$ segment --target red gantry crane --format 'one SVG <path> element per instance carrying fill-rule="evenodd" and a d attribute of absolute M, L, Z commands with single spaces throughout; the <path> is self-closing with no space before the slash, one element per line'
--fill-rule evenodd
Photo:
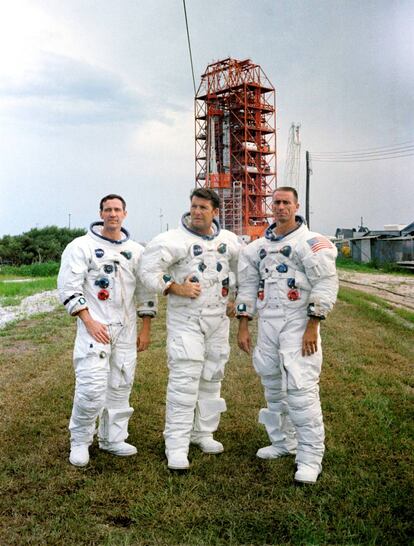
<path fill-rule="evenodd" d="M 262 235 L 272 214 L 271 207 L 271 195 L 276 186 L 276 138 L 275 89 L 259 65 L 252 63 L 249 59 L 241 61 L 229 58 L 209 65 L 201 78 L 201 82 L 195 98 L 195 168 L 196 186 L 212 188 L 218 193 L 221 199 L 220 220 L 222 227 L 244 236 L 254 239 Z"/>

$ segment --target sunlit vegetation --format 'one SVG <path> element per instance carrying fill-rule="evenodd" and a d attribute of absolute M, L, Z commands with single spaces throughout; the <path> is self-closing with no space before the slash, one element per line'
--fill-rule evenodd
<path fill-rule="evenodd" d="M 95 443 L 91 449 L 91 464 L 83 470 L 72 467 L 68 462 L 69 449 L 67 428 L 73 396 L 72 348 L 75 331 L 74 321 L 61 310 L 0 329 L 0 426 L 2 431 L 0 489 L 0 544 L 177 545 L 217 545 L 382 544 L 393 545 L 410 544 L 412 532 L 413 375 L 411 369 L 414 355 L 412 331 L 380 307 L 372 308 L 373 301 L 362 301 L 352 291 L 341 290 L 339 303 L 321 329 L 324 342 L 324 368 L 321 379 L 321 395 L 326 427 L 326 450 L 323 473 L 315 486 L 293 486 L 294 460 L 290 457 L 267 462 L 254 457 L 257 449 L 268 443 L 264 429 L 257 422 L 257 412 L 263 405 L 262 388 L 249 359 L 234 343 L 236 320 L 232 326 L 232 353 L 222 391 L 228 406 L 216 437 L 225 444 L 225 452 L 220 456 L 206 455 L 193 447 L 190 451 L 191 469 L 187 474 L 170 473 L 166 467 L 162 434 L 167 373 L 165 353 L 165 308 L 154 322 L 152 347 L 140 356 L 132 398 L 135 410 L 130 429 L 130 441 L 138 447 L 138 456 L 121 459 L 100 451 Z"/>

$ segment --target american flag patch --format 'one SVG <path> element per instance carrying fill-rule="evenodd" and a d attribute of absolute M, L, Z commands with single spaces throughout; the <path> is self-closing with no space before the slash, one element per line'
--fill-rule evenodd
<path fill-rule="evenodd" d="M 307 242 L 311 248 L 312 252 L 315 253 L 322 249 L 332 249 L 333 247 L 332 243 L 330 241 L 323 237 L 314 237 L 314 238 L 307 240 Z"/>

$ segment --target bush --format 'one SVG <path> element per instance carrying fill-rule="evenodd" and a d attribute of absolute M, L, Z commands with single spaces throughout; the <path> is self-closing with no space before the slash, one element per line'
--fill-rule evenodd
<path fill-rule="evenodd" d="M 6 235 L 0 239 L 0 263 L 19 266 L 24 264 L 28 265 L 36 263 L 53 262 L 59 261 L 64 248 L 75 238 L 85 234 L 85 229 L 76 229 L 62 228 L 55 226 L 48 226 L 40 229 L 34 228 L 21 235 L 14 236 Z"/>

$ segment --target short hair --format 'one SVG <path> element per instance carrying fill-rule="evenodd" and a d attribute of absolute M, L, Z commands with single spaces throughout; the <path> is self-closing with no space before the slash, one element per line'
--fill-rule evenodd
<path fill-rule="evenodd" d="M 295 202 L 298 202 L 298 195 L 297 191 L 294 187 L 286 186 L 282 186 L 280 187 L 276 187 L 272 195 L 272 198 L 276 192 L 279 191 L 291 192 L 294 196 L 295 200 Z"/>
<path fill-rule="evenodd" d="M 100 204 L 100 211 L 104 210 L 103 209 L 103 206 L 106 201 L 113 199 L 117 199 L 121 201 L 122 203 L 123 210 L 127 209 L 126 208 L 126 202 L 122 196 L 115 194 L 109 194 L 107 195 L 101 199 Z"/>
<path fill-rule="evenodd" d="M 193 189 L 190 195 L 190 199 L 191 201 L 193 197 L 196 197 L 208 200 L 212 203 L 213 208 L 215 209 L 220 207 L 220 198 L 218 194 L 213 190 L 210 188 L 196 188 L 194 189 Z"/>

